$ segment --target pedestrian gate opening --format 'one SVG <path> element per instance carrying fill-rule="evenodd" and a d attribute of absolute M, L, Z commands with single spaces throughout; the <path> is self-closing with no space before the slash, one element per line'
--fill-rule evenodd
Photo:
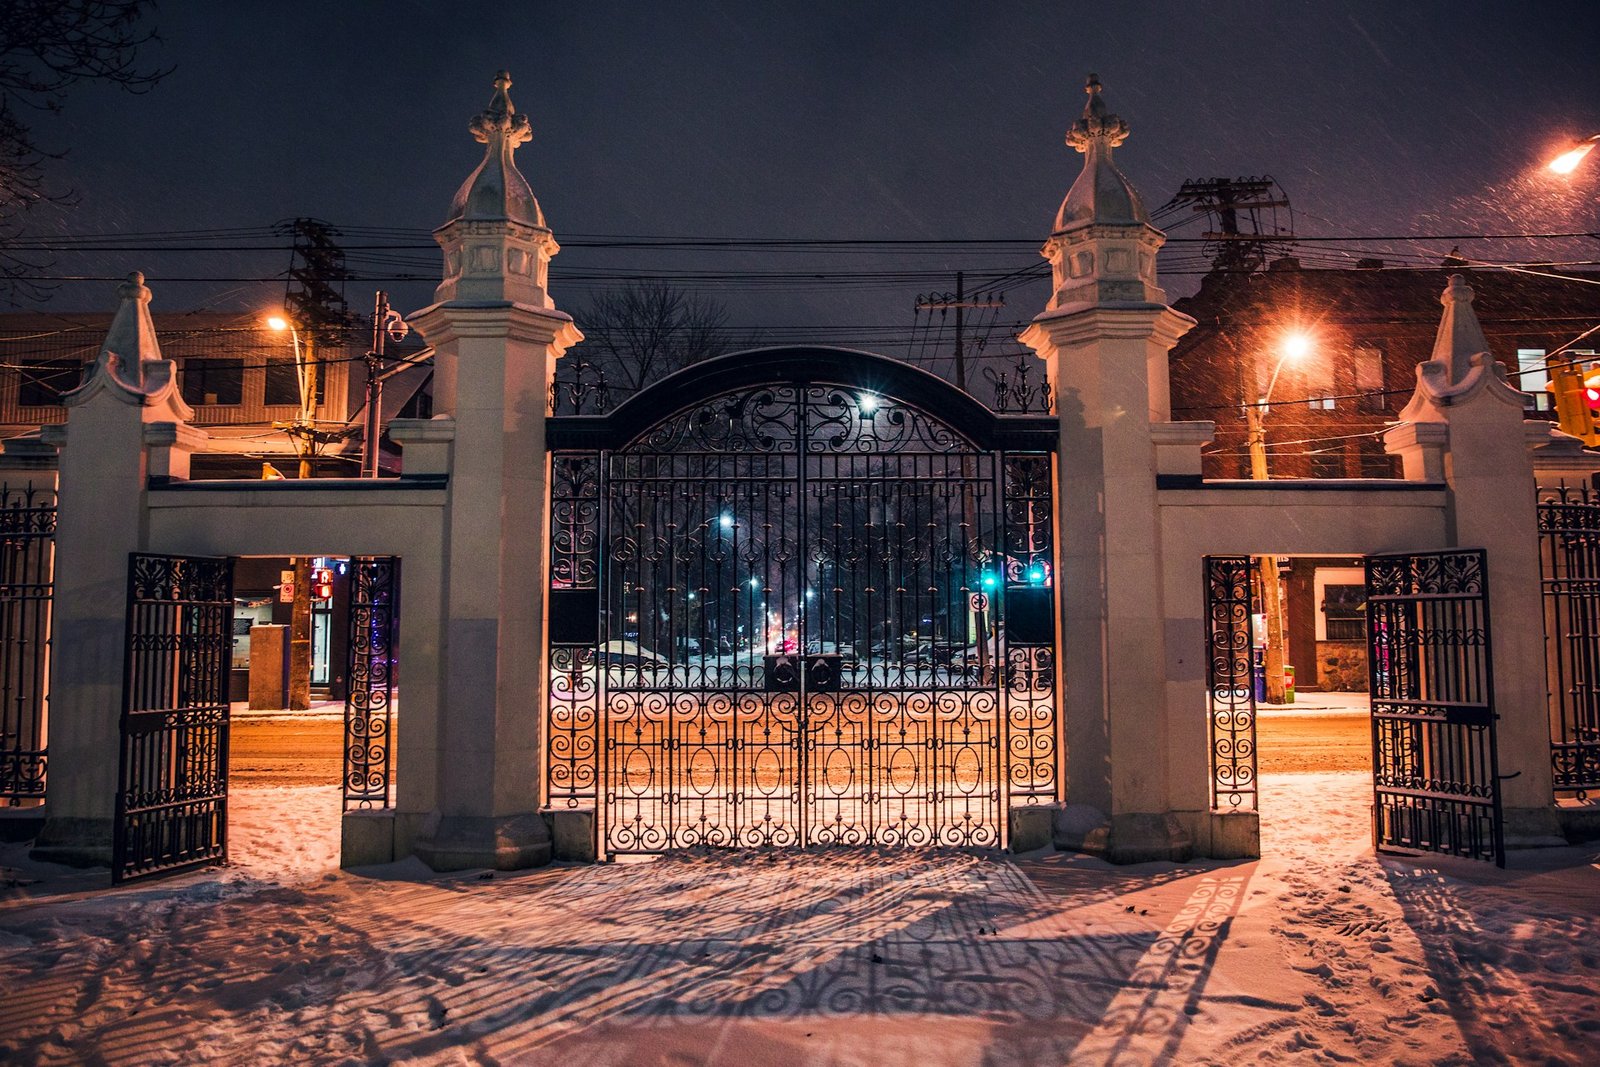
<path fill-rule="evenodd" d="M 1503 822 L 1499 789 L 1485 553 L 1481 550 L 1375 555 L 1365 561 L 1373 732 L 1376 844 L 1488 860 L 1504 866 Z"/>
<path fill-rule="evenodd" d="M 1441 853 L 1505 864 L 1496 741 L 1485 554 L 1481 549 L 1371 555 L 1364 560 L 1373 763 L 1373 838 L 1375 847 Z M 1256 728 L 1257 711 L 1252 665 L 1252 614 L 1261 604 L 1254 559 L 1242 556 L 1205 558 L 1205 589 L 1212 808 L 1219 810 L 1255 810 L 1258 802 Z"/>
<path fill-rule="evenodd" d="M 879 356 L 817 349 L 748 353 L 702 363 L 633 398 L 609 417 L 552 418 L 554 458 L 547 789 L 552 805 L 595 806 L 602 853 L 652 852 L 694 846 L 933 845 L 1004 846 L 1009 805 L 1054 800 L 1057 788 L 1052 510 L 1049 421 L 994 415 L 937 378 Z"/>
<path fill-rule="evenodd" d="M 170 873 L 227 861 L 229 690 L 234 608 L 234 559 L 137 554 L 130 555 L 120 758 L 113 842 L 113 883 Z M 353 557 L 348 620 L 349 631 L 341 790 L 345 809 L 387 808 L 394 802 L 391 745 L 394 724 L 395 674 L 399 619 L 400 557 Z"/>

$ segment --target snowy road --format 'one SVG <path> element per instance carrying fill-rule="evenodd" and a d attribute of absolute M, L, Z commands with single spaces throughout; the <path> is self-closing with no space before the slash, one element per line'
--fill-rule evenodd
<path fill-rule="evenodd" d="M 1338 1062 L 1595 1062 L 1600 1035 L 1600 878 L 1592 848 L 1514 855 L 1509 872 L 1463 862 L 1374 858 L 1364 843 L 1368 783 L 1360 775 L 1296 774 L 1264 780 L 1267 860 L 1247 863 L 1117 868 L 1061 853 L 1010 858 L 929 852 L 733 853 L 497 875 L 432 876 L 412 862 L 359 874 L 332 870 L 337 795 L 328 788 L 241 789 L 235 797 L 236 867 L 113 891 L 89 891 L 102 878 L 27 866 L 17 848 L 0 855 L 37 883 L 9 890 L 0 911 L 0 1058 L 10 1063 L 343 1062 L 649 1064 L 969 1064 Z"/>

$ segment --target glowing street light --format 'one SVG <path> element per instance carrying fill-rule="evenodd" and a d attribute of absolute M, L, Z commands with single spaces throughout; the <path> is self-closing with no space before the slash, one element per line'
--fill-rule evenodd
<path fill-rule="evenodd" d="M 1559 174 L 1570 174 L 1595 147 L 1600 141 L 1600 134 L 1596 134 L 1550 161 L 1548 168 L 1552 171 Z"/>

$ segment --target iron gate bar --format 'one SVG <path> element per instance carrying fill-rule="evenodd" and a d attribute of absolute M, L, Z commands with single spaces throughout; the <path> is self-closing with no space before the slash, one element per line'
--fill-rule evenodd
<path fill-rule="evenodd" d="M 1365 563 L 1372 704 L 1374 779 L 1374 839 L 1377 846 L 1425 851 L 1493 861 L 1504 867 L 1504 846 L 1495 722 L 1486 556 L 1482 549 L 1367 556 Z"/>
<path fill-rule="evenodd" d="M 566 592 L 598 587 L 598 640 L 576 644 L 581 627 L 552 620 L 547 802 L 572 806 L 595 796 L 603 855 L 703 844 L 797 844 L 858 841 L 1004 843 L 1003 803 L 1055 799 L 1054 643 L 1010 648 L 995 634 L 995 659 L 980 678 L 966 675 L 967 604 L 985 567 L 1019 576 L 1051 557 L 1049 480 L 1032 473 L 1014 545 L 1008 524 L 1008 455 L 980 448 L 885 388 L 817 382 L 815 361 L 787 361 L 783 377 L 747 364 L 719 369 L 759 381 L 752 388 L 712 395 L 674 387 L 678 401 L 633 405 L 624 440 L 599 441 L 593 419 L 551 418 L 551 440 L 613 445 L 595 453 L 559 452 L 553 464 L 552 603 L 577 604 Z M 931 627 L 948 634 L 942 649 L 919 650 L 913 668 L 899 634 Z M 945 382 L 891 361 L 847 352 L 850 363 L 882 364 L 953 393 Z M 960 393 L 965 419 L 975 407 L 988 434 L 997 418 Z M 1053 423 L 1035 419 L 1036 441 L 1054 447 Z M 1046 447 L 1025 458 L 1048 474 Z M 787 641 L 796 651 L 792 660 L 766 654 Z M 794 688 L 767 683 L 793 670 Z"/>
<path fill-rule="evenodd" d="M 21 486 L 0 485 L 0 802 L 11 806 L 43 800 L 46 794 L 48 681 L 56 510 L 56 492 L 27 483 Z"/>
<path fill-rule="evenodd" d="M 1256 725 L 1257 712 L 1254 681 L 1253 596 L 1256 567 L 1252 557 L 1204 557 L 1208 679 L 1208 722 L 1211 774 L 1211 808 L 1250 811 L 1258 808 Z"/>
<path fill-rule="evenodd" d="M 1539 488 L 1538 512 L 1554 789 L 1583 802 L 1600 786 L 1600 495 L 1591 486 L 1561 486 Z"/>
<path fill-rule="evenodd" d="M 400 557 L 357 557 L 351 560 L 352 571 L 348 615 L 349 634 L 347 669 L 348 684 L 344 713 L 343 778 L 343 808 L 389 808 L 392 804 L 392 751 L 395 654 L 398 648 L 399 623 Z"/>
<path fill-rule="evenodd" d="M 132 553 L 129 558 L 128 599 L 119 775 L 113 836 L 113 883 L 226 861 L 227 766 L 229 717 L 228 688 L 232 639 L 232 559 L 205 557 L 179 557 Z"/>

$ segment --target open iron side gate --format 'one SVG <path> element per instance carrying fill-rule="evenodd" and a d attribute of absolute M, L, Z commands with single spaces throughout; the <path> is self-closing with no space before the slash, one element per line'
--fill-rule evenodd
<path fill-rule="evenodd" d="M 225 861 L 229 713 L 228 680 L 231 659 L 233 562 L 228 558 L 167 556 L 135 553 L 130 555 L 120 765 L 113 838 L 113 884 Z"/>
<path fill-rule="evenodd" d="M 1365 560 L 1374 763 L 1374 834 L 1377 847 L 1424 851 L 1504 863 L 1503 817 L 1499 792 L 1486 562 L 1483 550 L 1373 555 Z"/>

